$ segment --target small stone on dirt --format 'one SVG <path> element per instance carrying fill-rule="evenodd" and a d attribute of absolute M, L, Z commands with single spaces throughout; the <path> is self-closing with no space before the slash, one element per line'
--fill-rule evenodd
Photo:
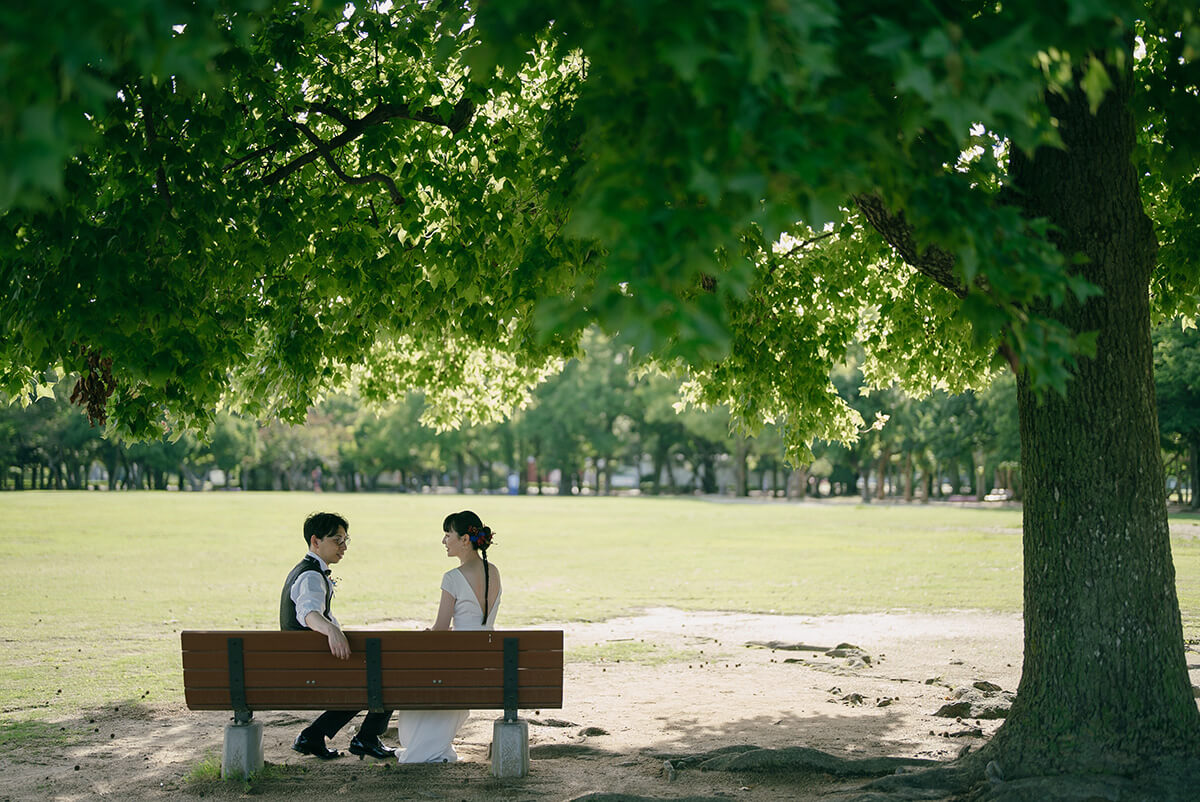
<path fill-rule="evenodd" d="M 552 718 L 541 720 L 534 718 L 529 718 L 529 723 L 540 726 L 559 728 L 566 728 L 579 726 L 578 724 L 569 721 Z"/>
<path fill-rule="evenodd" d="M 958 717 L 969 716 L 971 711 L 971 703 L 968 701 L 958 701 L 945 704 L 932 715 L 940 717 L 954 718 Z"/>

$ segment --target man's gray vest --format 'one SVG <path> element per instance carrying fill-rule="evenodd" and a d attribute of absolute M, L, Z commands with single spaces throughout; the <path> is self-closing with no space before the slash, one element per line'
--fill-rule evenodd
<path fill-rule="evenodd" d="M 326 587 L 325 602 L 323 612 L 326 618 L 330 618 L 330 608 L 332 593 L 332 585 L 329 581 L 327 575 L 321 570 L 320 565 L 313 557 L 306 555 L 304 559 L 294 567 L 288 575 L 283 586 L 280 603 L 280 626 L 282 631 L 311 629 L 297 621 L 295 604 L 291 597 L 291 589 L 296 580 L 305 572 L 313 571 L 324 577 Z"/>

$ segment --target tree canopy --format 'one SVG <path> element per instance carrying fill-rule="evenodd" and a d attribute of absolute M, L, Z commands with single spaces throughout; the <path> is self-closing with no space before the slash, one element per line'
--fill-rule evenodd
<path fill-rule="evenodd" d="M 1069 332 L 1032 302 L 1086 298 L 1094 289 L 1043 236 L 1048 224 L 1005 202 L 1007 151 L 1059 140 L 1041 94 L 1061 91 L 1079 69 L 1093 105 L 1110 83 L 1102 65 L 1109 52 L 1135 60 L 1143 125 L 1138 159 L 1155 173 L 1145 192 L 1168 232 L 1154 293 L 1164 313 L 1195 311 L 1194 228 L 1189 226 L 1197 145 L 1186 133 L 1194 122 L 1196 21 L 1187 9 L 1071 3 L 1064 14 L 1040 4 L 971 4 L 898 11 L 883 3 L 689 4 L 390 3 L 366 5 L 242 2 L 205 4 L 107 2 L 83 13 L 88 26 L 44 25 L 39 14 L 12 14 L 20 46 L 7 51 L 5 194 L 0 246 L 5 282 L 2 388 L 18 396 L 51 364 L 96 377 L 82 393 L 125 430 L 144 435 L 163 423 L 203 429 L 219 402 L 298 420 L 315 397 L 357 368 L 368 391 L 383 396 L 414 385 L 429 389 L 448 423 L 519 402 L 594 319 L 646 356 L 680 360 L 697 373 L 699 399 L 728 403 L 742 420 L 785 419 L 795 455 L 815 436 L 849 438 L 862 424 L 840 400 L 827 375 L 855 338 L 866 346 L 865 376 L 882 387 L 899 378 L 918 392 L 979 384 L 1006 359 L 1060 389 L 1075 355 L 1095 347 L 1089 332 Z"/>

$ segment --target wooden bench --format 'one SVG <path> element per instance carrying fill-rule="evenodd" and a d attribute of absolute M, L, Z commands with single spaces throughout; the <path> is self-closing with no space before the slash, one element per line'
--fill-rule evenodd
<path fill-rule="evenodd" d="M 191 710 L 233 710 L 234 722 L 226 727 L 222 774 L 247 776 L 262 767 L 262 724 L 252 719 L 254 710 L 352 710 L 503 709 L 505 716 L 494 724 L 491 771 L 497 776 L 524 776 L 528 770 L 528 728 L 517 716 L 518 709 L 562 708 L 563 631 L 526 630 L 486 632 L 346 631 L 352 654 L 349 660 L 339 660 L 330 653 L 326 636 L 310 631 L 183 631 L 181 637 L 186 704 Z"/>

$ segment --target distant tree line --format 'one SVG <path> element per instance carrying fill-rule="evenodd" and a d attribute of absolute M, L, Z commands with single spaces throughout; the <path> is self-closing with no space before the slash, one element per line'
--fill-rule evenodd
<path fill-rule="evenodd" d="M 649 494 L 709 493 L 762 494 L 795 497 L 859 494 L 863 500 L 901 498 L 909 501 L 945 498 L 1021 498 L 1015 381 L 1002 375 L 984 391 L 952 395 L 939 390 L 917 400 L 895 389 L 861 394 L 862 378 L 854 357 L 833 373 L 834 385 L 867 424 L 855 445 L 815 442 L 813 463 L 797 469 L 785 463 L 781 421 L 750 437 L 731 429 L 728 411 L 680 405 L 680 380 L 661 373 L 632 370 L 626 353 L 596 334 L 585 338 L 585 353 L 535 389 L 532 404 L 503 421 L 438 432 L 421 423 L 424 398 L 419 392 L 379 409 L 349 393 L 335 394 L 310 411 L 306 425 L 264 424 L 226 411 L 219 414 L 206 442 L 187 434 L 175 439 L 128 443 L 106 436 L 66 399 L 66 382 L 32 403 L 0 405 L 0 490 L 106 488 L 199 490 L 214 486 L 251 490 L 418 491 L 444 485 L 477 492 L 506 491 L 515 476 L 515 491 L 607 494 L 635 488 Z M 1173 325 L 1155 331 L 1156 383 L 1168 488 L 1178 502 L 1195 505 L 1196 466 L 1200 460 L 1200 333 Z"/>

